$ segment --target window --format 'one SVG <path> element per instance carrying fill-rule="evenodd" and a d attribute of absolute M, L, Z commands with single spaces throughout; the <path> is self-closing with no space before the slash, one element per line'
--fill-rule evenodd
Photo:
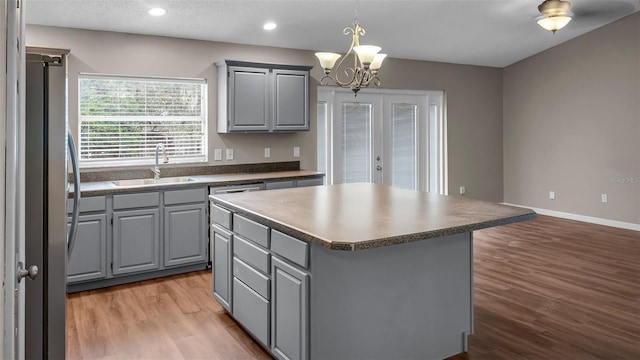
<path fill-rule="evenodd" d="M 116 166 L 154 163 L 156 144 L 163 144 L 172 163 L 207 162 L 207 88 L 205 79 L 162 78 L 149 78 L 87 74 L 79 74 L 79 87 L 80 165 L 84 167 L 93 166 Z"/>

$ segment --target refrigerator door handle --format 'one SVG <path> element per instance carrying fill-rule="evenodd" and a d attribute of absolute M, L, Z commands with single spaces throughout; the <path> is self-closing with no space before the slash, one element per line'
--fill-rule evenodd
<path fill-rule="evenodd" d="M 67 253 L 69 257 L 73 250 L 75 243 L 79 212 L 79 201 L 81 196 L 80 189 L 80 172 L 75 144 L 71 133 L 68 133 L 68 145 L 72 166 L 74 191 L 73 202 L 73 209 L 70 229 L 68 233 L 67 244 Z"/>

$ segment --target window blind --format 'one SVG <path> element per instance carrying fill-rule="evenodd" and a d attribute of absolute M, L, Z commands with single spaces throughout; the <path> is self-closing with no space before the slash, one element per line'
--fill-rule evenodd
<path fill-rule="evenodd" d="M 79 142 L 81 166 L 94 166 L 144 164 L 154 163 L 156 144 L 164 144 L 171 163 L 207 162 L 206 136 L 207 132 L 206 79 L 158 78 L 149 78 L 86 74 L 80 74 L 79 79 L 79 115 L 80 133 Z"/>

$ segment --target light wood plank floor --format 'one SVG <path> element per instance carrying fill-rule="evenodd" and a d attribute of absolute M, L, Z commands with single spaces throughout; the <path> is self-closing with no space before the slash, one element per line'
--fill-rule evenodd
<path fill-rule="evenodd" d="M 531 221 L 474 232 L 475 334 L 471 336 L 469 352 L 450 358 L 454 360 L 509 359 L 640 359 L 640 233 L 561 219 L 541 216 Z M 198 272 L 69 295 L 67 303 L 67 356 L 72 359 L 269 359 L 268 355 L 229 317 L 210 295 L 211 273 Z"/>

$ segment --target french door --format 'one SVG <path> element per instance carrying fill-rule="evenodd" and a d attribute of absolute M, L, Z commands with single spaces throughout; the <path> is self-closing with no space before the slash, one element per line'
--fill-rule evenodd
<path fill-rule="evenodd" d="M 382 92 L 361 91 L 356 98 L 349 90 L 320 87 L 318 93 L 318 169 L 326 173 L 327 183 L 372 182 L 410 189 L 444 193 L 443 181 L 444 147 L 442 104 L 442 92 L 415 92 L 386 90 Z"/>

